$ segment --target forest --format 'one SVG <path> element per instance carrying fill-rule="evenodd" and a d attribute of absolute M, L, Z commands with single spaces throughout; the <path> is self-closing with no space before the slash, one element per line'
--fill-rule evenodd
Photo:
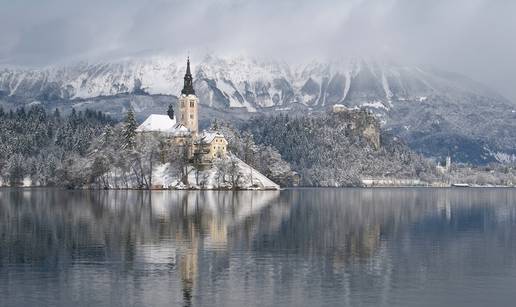
<path fill-rule="evenodd" d="M 360 127 L 372 123 L 376 124 L 376 120 L 372 115 L 362 111 L 351 111 L 358 115 L 350 118 L 349 113 L 322 113 L 318 115 L 293 117 L 283 114 L 272 116 L 259 116 L 246 123 L 242 129 L 254 136 L 256 142 L 276 148 L 279 153 L 301 176 L 303 185 L 310 186 L 361 186 L 361 178 L 370 177 L 420 178 L 429 181 L 436 178 L 435 166 L 428 160 L 410 150 L 396 138 L 382 132 L 378 125 L 373 125 L 375 132 L 379 134 L 380 144 L 376 144 L 365 133 L 365 127 Z"/>
<path fill-rule="evenodd" d="M 362 178 L 416 178 L 425 182 L 465 182 L 474 184 L 513 185 L 516 181 L 516 172 L 513 165 L 491 165 L 480 167 L 468 165 L 454 165 L 448 173 L 442 174 L 436 168 L 436 163 L 412 151 L 397 138 L 381 130 L 373 115 L 364 113 L 348 114 L 323 113 L 313 116 L 290 116 L 283 114 L 273 116 L 259 115 L 238 127 L 228 122 L 213 121 L 210 128 L 220 131 L 229 142 L 228 148 L 231 153 L 281 186 L 362 186 Z M 164 136 L 154 134 L 138 135 L 136 129 L 138 125 L 133 111 L 129 110 L 122 122 L 118 122 L 103 113 L 89 110 L 62 115 L 58 110 L 47 112 L 42 106 L 36 105 L 28 109 L 22 108 L 6 112 L 0 108 L 0 186 L 59 186 L 69 188 L 133 188 L 148 189 L 153 186 L 152 178 L 157 166 L 167 164 L 165 171 L 178 177 L 187 187 L 190 174 L 194 174 L 196 187 L 206 183 L 200 167 L 188 159 L 184 147 L 172 145 Z M 243 176 L 232 159 L 214 161 L 219 185 L 237 187 L 239 179 Z M 379 145 L 374 141 L 375 133 L 379 141 Z"/>
<path fill-rule="evenodd" d="M 4 185 L 8 184 L 12 186 L 21 185 L 27 178 L 32 182 L 44 186 L 61 185 L 67 172 L 67 166 L 72 165 L 74 160 L 78 157 L 86 157 L 93 141 L 104 131 L 105 127 L 112 127 L 116 123 L 109 117 L 102 113 L 89 110 L 82 112 L 73 111 L 64 117 L 57 109 L 51 113 L 47 113 L 43 107 L 36 105 L 27 110 L 20 108 L 15 111 L 5 111 L 0 109 L 0 179 Z"/>

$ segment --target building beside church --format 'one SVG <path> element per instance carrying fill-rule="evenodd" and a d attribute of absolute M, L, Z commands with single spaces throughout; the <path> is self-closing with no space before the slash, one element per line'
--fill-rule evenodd
<path fill-rule="evenodd" d="M 209 163 L 217 158 L 222 158 L 226 157 L 227 153 L 227 147 L 228 143 L 224 136 L 220 133 L 216 131 L 203 131 L 199 136 L 196 141 L 195 147 L 196 151 L 193 153 L 199 157 L 198 162 L 203 163 Z"/>
<path fill-rule="evenodd" d="M 189 58 L 187 62 L 186 72 L 184 78 L 184 85 L 177 103 L 180 111 L 178 123 L 173 111 L 169 108 L 168 115 L 160 114 L 152 114 L 138 127 L 136 131 L 141 134 L 152 133 L 158 133 L 168 138 L 175 144 L 185 146 L 190 146 L 189 151 L 189 158 L 203 164 L 211 164 L 215 158 L 225 158 L 227 155 L 227 141 L 224 136 L 217 131 L 212 130 L 199 132 L 198 118 L 199 104 L 199 100 L 195 93 L 193 86 L 193 78 L 191 72 Z"/>

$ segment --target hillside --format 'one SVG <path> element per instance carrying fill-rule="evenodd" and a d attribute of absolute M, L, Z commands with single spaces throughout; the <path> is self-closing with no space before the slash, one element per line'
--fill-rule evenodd
<path fill-rule="evenodd" d="M 373 115 L 363 109 L 343 111 L 336 113 L 325 113 L 317 116 L 291 117 L 287 115 L 269 116 L 257 116 L 243 126 L 243 130 L 248 131 L 253 135 L 257 143 L 267 145 L 277 149 L 283 159 L 290 163 L 292 169 L 301 175 L 302 185 L 309 186 L 361 186 L 364 179 L 372 177 L 377 178 L 391 177 L 396 178 L 417 178 L 429 182 L 437 180 L 438 176 L 434 165 L 425 159 L 413 152 L 395 138 L 381 133 L 378 121 Z"/>

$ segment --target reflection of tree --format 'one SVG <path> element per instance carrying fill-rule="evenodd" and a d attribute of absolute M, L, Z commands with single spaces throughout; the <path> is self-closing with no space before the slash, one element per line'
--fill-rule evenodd
<path fill-rule="evenodd" d="M 294 204 L 279 231 L 260 226 L 254 240 L 254 248 L 257 252 L 270 253 L 287 250 L 310 257 L 323 256 L 336 264 L 367 260 L 376 256 L 385 243 L 406 233 L 417 231 L 411 228 L 414 222 L 423 223 L 430 217 L 449 224 L 447 228 L 440 224 L 438 228 L 454 232 L 460 224 L 457 218 L 469 223 L 475 218 L 472 214 L 477 206 L 482 212 L 482 216 L 490 216 L 486 210 L 494 212 L 495 208 L 484 208 L 485 202 L 492 203 L 492 198 L 497 196 L 496 191 L 491 195 L 484 193 L 469 193 L 465 195 L 448 190 L 443 190 L 387 189 L 345 189 L 307 190 L 301 189 L 282 194 L 280 202 Z M 249 244 L 244 240 L 240 240 L 237 244 Z M 448 221 L 440 219 L 444 215 Z M 453 210 L 455 220 L 451 218 Z M 239 229 L 245 234 L 247 230 Z"/>

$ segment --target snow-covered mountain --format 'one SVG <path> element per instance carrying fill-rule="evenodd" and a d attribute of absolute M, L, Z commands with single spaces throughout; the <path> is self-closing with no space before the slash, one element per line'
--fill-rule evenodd
<path fill-rule="evenodd" d="M 436 75 L 435 71 L 429 71 L 416 67 L 406 67 L 362 60 L 329 63 L 313 62 L 306 65 L 290 66 L 282 62 L 264 61 L 244 57 L 222 58 L 207 56 L 201 61 L 193 64 L 198 95 L 203 96 L 202 102 L 211 106 L 226 107 L 245 107 L 251 112 L 261 108 L 299 103 L 313 107 L 322 107 L 338 103 L 344 103 L 389 109 L 393 101 L 424 100 L 430 95 L 441 92 L 448 88 L 477 92 L 475 88 L 463 80 L 455 79 L 450 85 L 450 75 L 442 76 Z M 5 95 L 49 99 L 65 99 L 92 98 L 142 90 L 149 94 L 177 95 L 182 87 L 185 62 L 183 58 L 165 57 L 153 57 L 153 58 L 93 64 L 80 63 L 75 65 L 49 68 L 40 70 L 10 69 L 0 69 L 0 88 Z"/>
<path fill-rule="evenodd" d="M 385 62 L 362 60 L 319 62 L 315 61 L 304 65 L 291 65 L 281 62 L 255 59 L 247 57 L 233 57 L 229 58 L 206 56 L 200 61 L 192 60 L 195 77 L 195 87 L 201 103 L 218 112 L 232 110 L 232 114 L 281 111 L 298 112 L 318 112 L 338 103 L 351 107 L 358 106 L 368 108 L 379 117 L 385 129 L 405 139 L 413 148 L 428 155 L 439 157 L 450 154 L 459 160 L 481 163 L 496 160 L 511 160 L 516 152 L 516 105 L 480 84 L 462 76 L 429 68 L 399 65 Z M 114 114 L 122 112 L 128 100 L 136 110 L 144 113 L 166 106 L 168 99 L 162 95 L 177 96 L 182 86 L 186 62 L 184 58 L 170 57 L 153 57 L 144 59 L 121 60 L 116 62 L 92 64 L 81 63 L 74 65 L 36 70 L 10 68 L 0 69 L 0 104 L 11 107 L 38 101 L 53 108 L 56 104 L 100 109 Z"/>

